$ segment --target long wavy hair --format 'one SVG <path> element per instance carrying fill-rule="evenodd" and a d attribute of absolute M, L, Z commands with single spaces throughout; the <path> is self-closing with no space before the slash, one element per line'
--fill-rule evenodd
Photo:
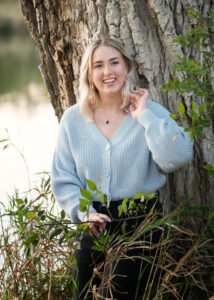
<path fill-rule="evenodd" d="M 121 55 L 127 68 L 127 72 L 126 79 L 124 85 L 122 89 L 122 98 L 121 109 L 127 112 L 129 103 L 128 98 L 129 92 L 133 91 L 135 85 L 134 81 L 133 70 L 133 62 L 132 60 L 125 51 L 121 43 L 114 39 L 110 38 L 102 38 L 93 42 L 87 47 L 83 56 L 81 65 L 80 70 L 79 89 L 79 93 L 80 111 L 83 116 L 87 122 L 93 122 L 93 113 L 95 108 L 99 105 L 100 101 L 99 93 L 93 82 L 92 75 L 92 60 L 93 54 L 96 49 L 101 46 L 109 46 L 115 48 Z"/>

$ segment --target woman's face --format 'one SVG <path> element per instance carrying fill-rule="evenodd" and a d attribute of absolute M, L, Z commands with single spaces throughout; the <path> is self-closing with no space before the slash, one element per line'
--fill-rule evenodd
<path fill-rule="evenodd" d="M 114 48 L 110 46 L 101 46 L 96 48 L 93 54 L 92 59 L 92 76 L 93 82 L 99 92 L 100 97 L 104 96 L 117 95 L 121 98 L 121 90 L 124 84 L 126 77 L 127 72 L 127 68 L 125 63 L 120 53 Z"/>

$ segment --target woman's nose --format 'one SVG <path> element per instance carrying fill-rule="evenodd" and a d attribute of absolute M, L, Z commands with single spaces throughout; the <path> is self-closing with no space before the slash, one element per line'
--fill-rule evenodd
<path fill-rule="evenodd" d="M 104 67 L 104 74 L 106 75 L 111 73 L 111 68 L 109 64 L 106 64 Z"/>

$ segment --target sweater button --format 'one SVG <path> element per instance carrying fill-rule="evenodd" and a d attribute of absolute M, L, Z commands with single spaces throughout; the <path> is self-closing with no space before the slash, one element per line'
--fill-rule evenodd
<path fill-rule="evenodd" d="M 110 148 L 110 145 L 108 144 L 105 145 L 105 149 L 107 152 Z"/>
<path fill-rule="evenodd" d="M 110 171 L 105 170 L 107 171 L 105 171 L 105 176 L 108 177 L 110 176 Z"/>

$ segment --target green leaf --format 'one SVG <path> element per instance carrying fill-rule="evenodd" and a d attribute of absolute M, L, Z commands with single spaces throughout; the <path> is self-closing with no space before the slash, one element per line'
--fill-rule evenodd
<path fill-rule="evenodd" d="M 80 191 L 81 195 L 87 199 L 90 199 L 88 200 L 92 199 L 92 195 L 90 191 L 82 189 L 80 189 Z"/>
<path fill-rule="evenodd" d="M 61 212 L 61 219 L 64 219 L 65 217 L 65 211 L 63 209 Z"/>
<path fill-rule="evenodd" d="M 176 76 L 174 79 L 174 84 L 176 89 L 179 89 L 180 87 L 180 82 L 178 78 Z"/>
<path fill-rule="evenodd" d="M 134 199 L 140 199 L 142 197 L 143 193 L 137 193 L 134 197 Z"/>
<path fill-rule="evenodd" d="M 131 210 L 135 205 L 136 207 L 134 200 L 129 200 L 129 203 L 128 210 Z"/>
<path fill-rule="evenodd" d="M 168 83 L 166 82 L 164 82 L 164 85 L 161 89 L 162 91 L 167 92 L 168 90 Z"/>
<path fill-rule="evenodd" d="M 28 220 L 29 219 L 33 219 L 35 215 L 34 211 L 29 211 L 27 215 Z"/>
<path fill-rule="evenodd" d="M 21 199 L 19 198 L 15 200 L 19 206 L 20 205 L 24 203 L 25 202 Z"/>
<path fill-rule="evenodd" d="M 120 218 L 123 212 L 123 209 L 121 204 L 118 208 L 119 212 L 119 216 Z"/>
<path fill-rule="evenodd" d="M 176 114 L 170 114 L 170 117 L 174 120 L 176 120 L 178 117 L 178 115 Z"/>
<path fill-rule="evenodd" d="M 207 164 L 202 167 L 207 170 L 209 170 L 207 171 L 213 170 L 213 166 L 209 164 Z"/>
<path fill-rule="evenodd" d="M 122 202 L 121 207 L 122 205 L 122 209 L 125 214 L 127 214 L 127 203 L 128 199 L 126 197 Z"/>
<path fill-rule="evenodd" d="M 128 198 L 124 198 L 121 204 L 118 208 L 119 212 L 119 216 L 123 215 L 122 214 L 122 213 L 127 214 L 127 209 L 128 211 L 127 204 L 127 203 L 129 199 Z"/>
<path fill-rule="evenodd" d="M 212 165 L 208 164 L 204 165 L 203 168 L 207 170 L 210 176 L 214 176 L 214 169 Z"/>
<path fill-rule="evenodd" d="M 195 101 L 192 101 L 192 110 L 195 111 Z"/>
<path fill-rule="evenodd" d="M 91 248 L 96 251 L 100 251 L 103 252 L 103 246 L 98 244 L 99 245 L 95 245 Z"/>
<path fill-rule="evenodd" d="M 204 100 L 202 104 L 199 108 L 199 114 L 202 115 L 204 113 L 205 109 L 205 104 Z"/>
<path fill-rule="evenodd" d="M 5 150 L 10 146 L 8 144 L 4 145 L 5 146 L 1 149 L 4 150 Z"/>
<path fill-rule="evenodd" d="M 39 235 L 38 233 L 33 233 L 29 238 L 24 241 L 24 245 L 29 246 L 27 245 L 34 244 L 35 244 Z"/>
<path fill-rule="evenodd" d="M 79 206 L 79 210 L 82 212 L 86 212 L 87 210 L 88 205 L 90 204 L 89 201 L 90 200 L 79 198 L 80 205 Z"/>
<path fill-rule="evenodd" d="M 95 183 L 94 182 L 90 180 L 86 180 L 87 183 L 90 190 L 95 191 L 97 191 L 97 187 Z"/>
<path fill-rule="evenodd" d="M 171 80 L 169 80 L 168 85 L 169 90 L 170 89 L 174 89 L 175 86 L 173 81 Z"/>
<path fill-rule="evenodd" d="M 58 235 L 62 233 L 62 229 L 56 228 L 58 229 L 56 229 L 51 233 L 50 238 L 51 239 L 52 239 Z"/>
<path fill-rule="evenodd" d="M 106 195 L 99 191 L 97 191 L 95 195 L 96 199 L 103 204 L 106 203 L 107 199 Z"/>
<path fill-rule="evenodd" d="M 190 111 L 190 114 L 192 118 L 192 123 L 195 124 L 195 123 L 198 118 L 198 116 L 196 112 L 194 111 Z"/>
<path fill-rule="evenodd" d="M 148 200 L 152 199 L 156 197 L 157 193 L 153 192 L 147 192 L 149 193 L 145 193 L 144 196 L 146 200 Z"/>
<path fill-rule="evenodd" d="M 50 181 L 50 177 L 45 181 L 44 186 L 45 188 L 49 185 Z"/>
<path fill-rule="evenodd" d="M 77 270 L 77 261 L 74 253 L 72 253 L 72 255 L 70 257 L 70 261 L 73 269 Z M 77 241 L 75 245 L 77 247 L 75 248 L 79 250 L 81 249 L 80 245 L 80 241 L 78 247 L 77 245 Z"/>
<path fill-rule="evenodd" d="M 185 112 L 185 108 L 182 102 L 179 102 L 178 107 L 179 112 L 182 116 Z"/>
<path fill-rule="evenodd" d="M 83 212 L 87 212 L 87 207 L 82 205 L 80 205 L 79 208 L 80 211 Z"/>
<path fill-rule="evenodd" d="M 89 203 L 88 199 L 79 198 L 79 201 L 81 205 L 83 205 L 87 206 Z"/>

